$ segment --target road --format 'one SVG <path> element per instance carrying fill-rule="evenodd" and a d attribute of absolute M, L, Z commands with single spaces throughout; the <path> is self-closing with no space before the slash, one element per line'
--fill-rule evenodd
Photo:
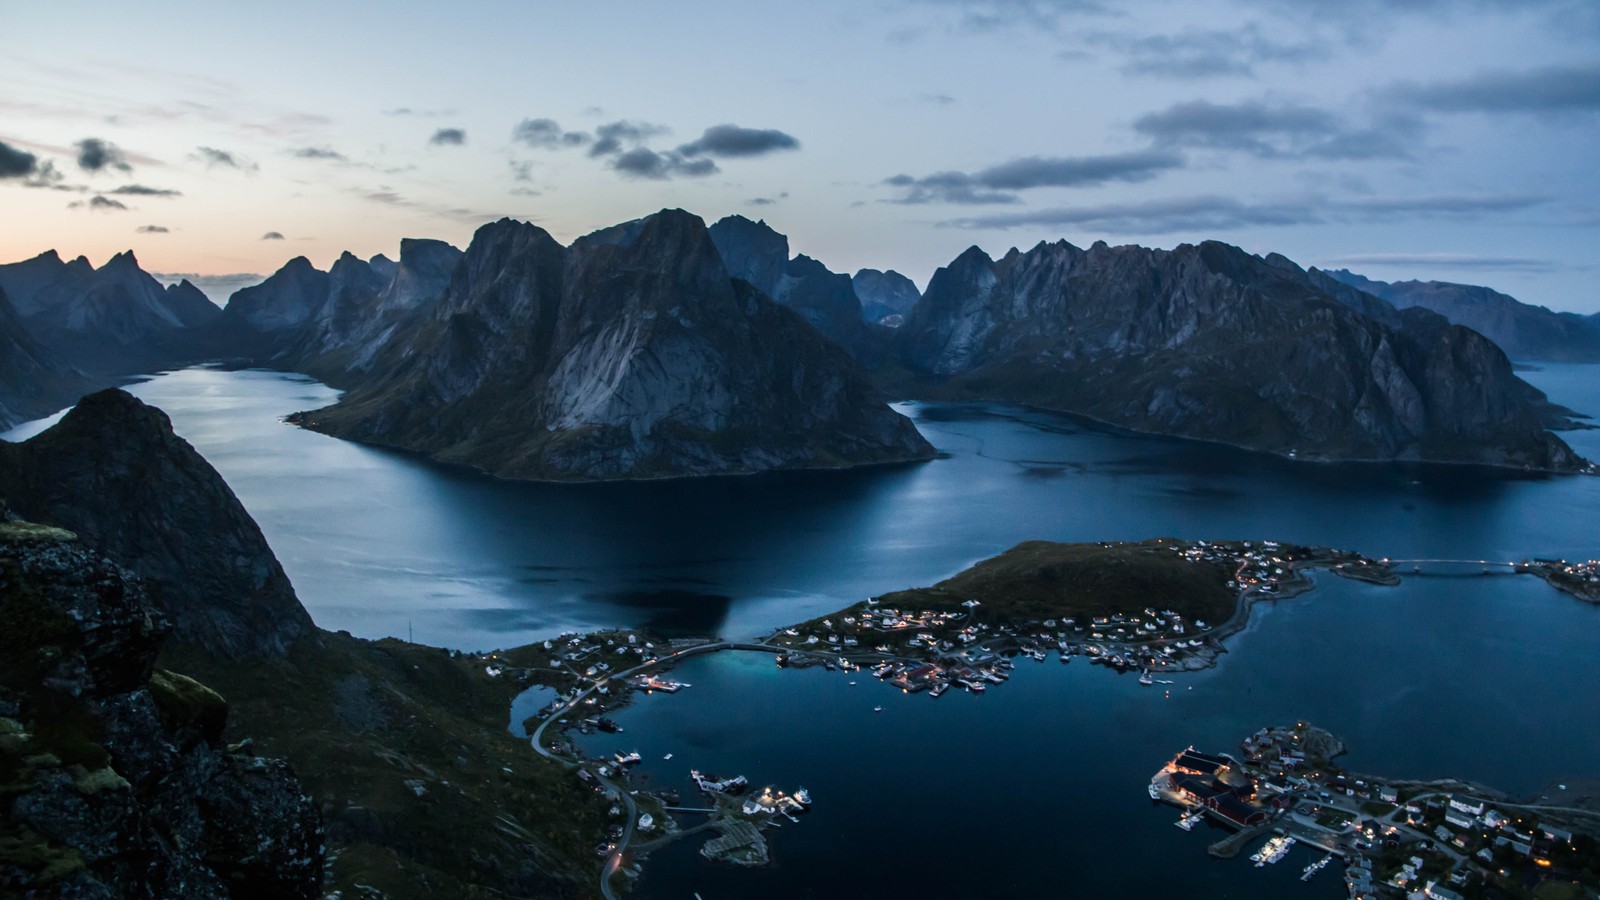
<path fill-rule="evenodd" d="M 558 718 L 572 712 L 600 687 L 615 679 L 625 679 L 648 669 L 676 662 L 690 656 L 725 650 L 747 650 L 763 652 L 782 652 L 782 648 L 777 648 L 761 643 L 739 642 L 717 642 L 695 646 L 607 675 L 573 697 L 565 706 L 545 717 L 531 736 L 532 745 L 536 752 L 569 768 L 578 769 L 582 763 L 557 755 L 550 751 L 544 741 L 545 730 Z M 639 814 L 636 802 L 622 784 L 596 775 L 596 780 L 607 789 L 620 797 L 625 807 L 626 818 L 623 833 L 602 868 L 600 879 L 600 888 L 606 900 L 619 900 L 612 886 L 612 878 L 621 867 L 624 854 L 632 840 Z"/>

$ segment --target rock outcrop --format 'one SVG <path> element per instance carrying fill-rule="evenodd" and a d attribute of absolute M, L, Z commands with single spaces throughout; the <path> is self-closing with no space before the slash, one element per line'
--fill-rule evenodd
<path fill-rule="evenodd" d="M 900 360 L 916 375 L 915 390 L 938 396 L 1011 400 L 1078 413 L 1132 429 L 1228 443 L 1306 458 L 1447 461 L 1571 471 L 1586 464 L 1546 428 L 1539 405 L 1544 396 L 1515 376 L 1505 354 L 1487 338 L 1422 310 L 1393 311 L 1387 322 L 1359 312 L 1318 287 L 1315 278 L 1281 257 L 1263 259 L 1217 241 L 1162 250 L 1098 243 L 1086 250 L 1059 241 L 995 260 L 973 247 L 934 275 L 922 300 L 896 336 Z"/>
<path fill-rule="evenodd" d="M 75 543 L 67 532 L 5 520 L 0 523 L 0 894 L 25 897 L 310 898 L 321 896 L 324 848 L 318 808 L 287 764 L 223 745 L 228 706 L 222 697 L 189 678 L 154 668 L 167 621 L 148 604 L 143 587 L 132 573 Z"/>
<path fill-rule="evenodd" d="M 1525 303 L 1486 287 L 1434 281 L 1410 281 L 1390 283 L 1369 279 L 1345 270 L 1330 270 L 1328 276 L 1403 309 L 1418 307 L 1440 314 L 1453 323 L 1473 329 L 1494 341 L 1514 360 L 1600 363 L 1600 327 L 1593 318 L 1571 313 L 1562 313 Z"/>
<path fill-rule="evenodd" d="M 196 355 L 194 334 L 220 316 L 222 312 L 188 281 L 164 287 L 142 270 L 131 251 L 118 254 L 97 270 L 83 256 L 64 263 L 53 250 L 32 259 L 0 267 L 0 286 L 35 340 L 82 371 L 97 375 L 142 373 L 192 360 Z"/>
<path fill-rule="evenodd" d="M 114 388 L 86 396 L 53 427 L 20 444 L 0 444 L 0 494 L 20 515 L 70 529 L 98 548 L 123 561 L 148 582 L 153 606 L 175 624 L 175 639 L 225 657 L 282 657 L 298 640 L 315 639 L 315 629 L 259 529 L 215 470 L 186 442 L 175 435 L 165 414 Z"/>
<path fill-rule="evenodd" d="M 672 210 L 591 234 L 564 248 L 538 227 L 506 219 L 481 228 L 454 272 L 445 295 L 372 368 L 381 375 L 357 384 L 338 405 L 294 417 L 298 424 L 344 437 L 410 449 L 504 477 L 549 480 L 588 480 L 744 473 L 788 468 L 833 467 L 930 458 L 932 451 L 907 419 L 891 411 L 845 353 L 794 313 L 774 303 L 749 282 L 732 279 L 703 222 L 686 212 Z"/>

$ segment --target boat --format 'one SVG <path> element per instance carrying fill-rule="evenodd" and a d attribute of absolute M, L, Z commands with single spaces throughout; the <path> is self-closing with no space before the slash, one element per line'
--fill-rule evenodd
<path fill-rule="evenodd" d="M 1138 680 L 1139 684 L 1148 686 L 1153 684 L 1154 680 L 1147 669 L 1140 676 Z"/>
<path fill-rule="evenodd" d="M 986 686 L 980 681 L 972 681 L 968 683 L 968 690 L 974 693 L 982 693 L 986 690 Z"/>
<path fill-rule="evenodd" d="M 1186 831 L 1190 831 L 1198 821 L 1202 818 L 1204 814 L 1202 809 L 1198 808 L 1185 812 L 1175 824 L 1181 829 Z"/>
<path fill-rule="evenodd" d="M 812 804 L 812 799 L 807 789 L 800 787 L 793 795 L 794 799 L 804 806 L 808 807 Z"/>
<path fill-rule="evenodd" d="M 1148 791 L 1149 795 L 1152 800 L 1160 800 L 1162 799 L 1160 791 L 1153 780 L 1148 786 Z"/>
<path fill-rule="evenodd" d="M 933 687 L 930 691 L 930 696 L 936 698 L 940 696 L 948 690 L 949 684 L 945 682 L 941 682 Z"/>
<path fill-rule="evenodd" d="M 1302 881 L 1308 881 L 1330 863 L 1333 857 L 1331 853 L 1319 860 L 1307 865 L 1303 871 L 1301 878 Z"/>
<path fill-rule="evenodd" d="M 882 712 L 885 708 L 881 706 L 875 706 L 873 709 L 874 712 Z"/>
<path fill-rule="evenodd" d="M 673 754 L 669 752 L 663 758 L 663 760 L 669 760 L 673 758 Z"/>

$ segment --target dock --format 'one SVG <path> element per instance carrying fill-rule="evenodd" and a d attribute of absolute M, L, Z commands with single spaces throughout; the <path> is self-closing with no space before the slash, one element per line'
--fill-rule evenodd
<path fill-rule="evenodd" d="M 1231 859 L 1235 857 L 1253 840 L 1271 830 L 1275 824 L 1271 820 L 1239 831 L 1212 844 L 1207 848 L 1210 855 L 1220 859 Z"/>

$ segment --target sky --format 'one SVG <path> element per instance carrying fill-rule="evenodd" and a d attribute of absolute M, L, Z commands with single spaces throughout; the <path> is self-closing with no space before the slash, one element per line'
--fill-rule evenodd
<path fill-rule="evenodd" d="M 465 0 L 461 2 L 91 3 L 5 4 L 7 64 L 0 68 L 0 263 L 53 250 L 99 263 L 130 248 L 148 272 L 193 275 L 215 300 L 302 254 L 324 269 L 343 251 L 396 257 L 402 237 L 434 237 L 465 247 L 477 227 L 506 215 L 538 224 L 562 241 L 669 206 L 712 220 L 735 213 L 764 220 L 835 271 L 893 267 L 924 286 L 934 270 L 974 244 L 994 255 L 1055 240 L 1169 247 L 1211 238 L 1384 280 L 1431 279 L 1487 285 L 1553 309 L 1600 312 L 1600 2 L 1570 0 L 816 0 L 808 3 Z"/>

